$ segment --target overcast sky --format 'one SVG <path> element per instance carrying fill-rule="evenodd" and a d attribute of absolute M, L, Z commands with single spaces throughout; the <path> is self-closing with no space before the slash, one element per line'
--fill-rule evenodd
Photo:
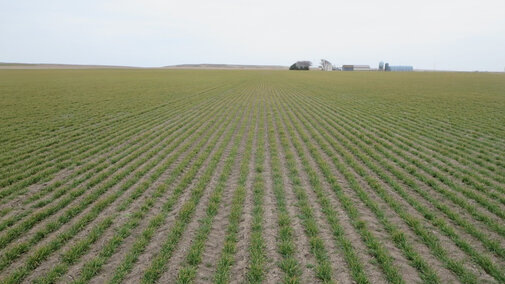
<path fill-rule="evenodd" d="M 505 71 L 505 0 L 415 0 L 361 0 L 347 1 L 242 0 L 188 0 L 180 1 L 146 0 L 56 1 L 0 0 L 0 62 L 59 63 L 125 65 L 149 67 L 188 63 L 216 63 L 288 65 L 297 60 L 311 60 L 317 63 L 322 57 L 337 65 L 348 64 L 368 64 L 375 68 L 382 59 L 392 65 L 412 65 L 419 69 Z"/>

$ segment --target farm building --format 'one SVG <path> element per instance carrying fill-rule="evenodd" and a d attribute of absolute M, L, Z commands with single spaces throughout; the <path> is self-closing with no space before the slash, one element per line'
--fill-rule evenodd
<path fill-rule="evenodd" d="M 342 71 L 370 71 L 370 66 L 368 65 L 343 65 L 342 67 Z"/>
<path fill-rule="evenodd" d="M 400 72 L 412 72 L 413 70 L 413 66 L 389 66 L 389 70 L 387 71 Z"/>

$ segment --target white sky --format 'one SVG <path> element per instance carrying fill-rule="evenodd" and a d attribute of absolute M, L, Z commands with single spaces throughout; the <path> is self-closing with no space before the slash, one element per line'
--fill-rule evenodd
<path fill-rule="evenodd" d="M 225 0 L 184 0 L 178 1 L 146 0 L 142 1 L 124 0 L 82 1 L 0 0 L 0 62 L 60 63 L 147 66 L 161 66 L 188 63 L 268 64 L 289 65 L 297 60 L 310 60 L 317 64 L 322 57 L 337 65 L 348 64 L 368 64 L 375 68 L 382 59 L 392 65 L 412 65 L 416 68 L 444 70 L 474 70 L 505 71 L 505 0 L 482 0 L 478 1 L 456 0 L 402 0 L 357 0 L 353 1 L 327 0 L 298 1 L 294 0 Z"/>

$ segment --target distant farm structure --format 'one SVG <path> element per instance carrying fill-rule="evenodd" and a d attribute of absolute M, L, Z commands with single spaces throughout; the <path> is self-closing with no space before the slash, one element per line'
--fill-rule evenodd
<path fill-rule="evenodd" d="M 401 65 L 393 66 L 388 63 L 385 63 L 384 69 L 381 68 L 381 64 L 383 64 L 382 60 L 379 64 L 379 71 L 398 72 L 410 72 L 414 71 L 414 70 L 413 66 Z"/>
<path fill-rule="evenodd" d="M 413 66 L 389 66 L 389 70 L 385 70 L 387 71 L 398 72 L 412 72 L 413 70 Z"/>
<path fill-rule="evenodd" d="M 390 65 L 388 62 L 380 61 L 377 68 L 371 68 L 370 65 L 345 64 L 340 67 L 338 67 L 325 59 L 321 59 L 319 66 L 311 67 L 313 62 L 307 61 L 298 61 L 290 66 L 289 70 L 310 70 L 333 71 L 375 71 L 398 72 L 413 72 L 414 70 L 413 66 L 407 65 Z"/>
<path fill-rule="evenodd" d="M 405 65 L 397 65 L 395 66 L 388 63 L 383 63 L 385 62 L 381 61 L 377 69 L 373 69 L 368 65 L 342 65 L 341 71 L 378 71 L 399 72 L 410 72 L 414 71 L 414 70 L 413 66 Z"/>
<path fill-rule="evenodd" d="M 371 70 L 369 65 L 342 65 L 342 71 L 369 71 Z"/>

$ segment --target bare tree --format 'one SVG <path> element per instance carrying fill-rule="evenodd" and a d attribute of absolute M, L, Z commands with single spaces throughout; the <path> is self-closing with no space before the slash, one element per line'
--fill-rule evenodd
<path fill-rule="evenodd" d="M 332 67 L 333 67 L 331 63 L 328 61 L 324 59 L 321 59 L 321 66 L 323 71 L 332 71 Z"/>

